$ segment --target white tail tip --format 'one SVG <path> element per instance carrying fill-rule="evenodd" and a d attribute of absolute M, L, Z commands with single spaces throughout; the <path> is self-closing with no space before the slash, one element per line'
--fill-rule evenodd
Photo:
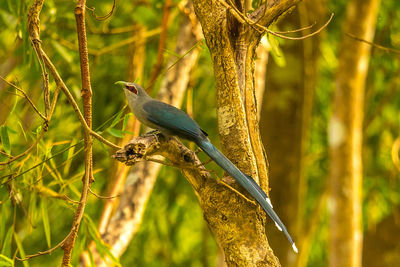
<path fill-rule="evenodd" d="M 292 245 L 292 249 L 293 249 L 295 253 L 298 253 L 298 250 L 294 242 Z"/>
<path fill-rule="evenodd" d="M 273 206 L 270 199 L 267 197 L 266 199 L 267 203 L 271 206 L 272 209 L 273 207 Z"/>
<path fill-rule="evenodd" d="M 279 231 L 282 231 L 282 229 L 277 223 L 276 221 L 275 223 L 276 228 L 277 227 Z"/>

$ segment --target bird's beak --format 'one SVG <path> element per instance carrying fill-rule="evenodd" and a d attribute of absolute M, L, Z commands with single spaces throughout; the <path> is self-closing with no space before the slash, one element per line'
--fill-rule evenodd
<path fill-rule="evenodd" d="M 118 81 L 114 83 L 124 87 L 126 83 L 127 82 L 122 81 Z"/>

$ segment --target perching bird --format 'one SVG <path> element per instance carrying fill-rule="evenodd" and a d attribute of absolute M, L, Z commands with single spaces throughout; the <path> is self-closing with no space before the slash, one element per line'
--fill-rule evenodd
<path fill-rule="evenodd" d="M 274 211 L 270 200 L 266 194 L 252 178 L 242 172 L 226 157 L 210 142 L 206 132 L 201 129 L 198 124 L 183 111 L 163 102 L 151 98 L 141 86 L 135 83 L 119 81 L 115 83 L 122 86 L 131 109 L 138 120 L 145 125 L 158 130 L 165 135 L 176 136 L 195 142 L 200 148 L 254 197 L 268 215 L 275 223 L 276 227 L 285 234 L 292 246 L 293 250 L 297 253 L 297 248 L 285 226 Z"/>

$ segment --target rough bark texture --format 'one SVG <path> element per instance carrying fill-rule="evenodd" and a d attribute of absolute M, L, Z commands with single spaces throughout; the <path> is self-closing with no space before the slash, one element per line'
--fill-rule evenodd
<path fill-rule="evenodd" d="M 358 42 L 348 37 L 344 36 L 341 43 L 341 48 L 339 56 L 339 66 L 336 78 L 336 87 L 334 95 L 333 112 L 329 127 L 329 140 L 331 160 L 331 176 L 330 180 L 331 194 L 329 201 L 331 220 L 330 230 L 331 234 L 330 242 L 329 261 L 329 266 L 361 266 L 362 233 L 361 222 L 361 200 L 362 178 L 362 135 L 363 113 L 365 78 L 367 74 L 370 51 L 370 46 L 362 42 Z M 373 41 L 376 18 L 380 0 L 351 0 L 348 5 L 346 17 L 342 33 L 349 33 L 368 41 Z"/>
<path fill-rule="evenodd" d="M 308 130 L 310 126 L 312 103 L 316 81 L 319 52 L 319 45 L 321 34 L 301 41 L 287 41 L 282 49 L 287 64 L 283 67 L 278 67 L 272 59 L 268 65 L 267 72 L 269 76 L 266 87 L 260 124 L 261 133 L 267 148 L 271 168 L 270 173 L 271 199 L 277 212 L 290 231 L 299 246 L 299 252 L 303 254 L 302 241 L 302 233 L 307 231 L 300 222 L 307 221 L 307 218 L 302 217 L 302 210 L 305 204 L 306 192 L 306 183 L 304 173 L 306 151 L 308 142 Z M 316 21 L 321 24 L 323 20 L 323 5 L 320 1 L 306 0 L 299 4 L 299 9 L 286 19 L 280 23 L 280 29 L 292 29 L 307 26 Z M 286 242 L 284 237 L 272 227 L 273 223 L 269 221 L 268 234 L 271 245 L 279 258 L 282 266 L 295 266 L 299 257 L 293 254 L 290 244 Z"/>
<path fill-rule="evenodd" d="M 118 258 L 123 254 L 140 225 L 145 207 L 156 180 L 161 165 L 155 162 L 141 161 L 136 164 L 130 171 L 127 177 L 125 188 L 120 197 L 120 202 L 105 232 L 102 236 L 104 241 L 111 246 L 113 254 Z M 190 72 L 195 65 L 199 54 L 199 50 L 195 49 L 180 60 L 166 75 L 163 79 L 157 98 L 163 101 L 179 107 L 181 104 L 189 79 Z M 177 41 L 176 54 L 182 55 L 190 49 L 201 37 L 200 26 L 193 16 L 189 6 L 182 7 L 185 14 L 182 19 L 180 30 Z M 107 260 L 105 261 L 96 253 L 95 257 L 97 266 L 107 266 L 111 263 Z M 169 67 L 176 59 L 172 59 L 168 64 Z"/>
<path fill-rule="evenodd" d="M 263 189 L 268 192 L 268 181 L 267 162 L 259 133 L 254 85 L 254 66 L 255 50 L 261 38 L 261 34 L 248 24 L 242 24 L 236 20 L 233 9 L 227 10 L 221 1 L 211 1 L 193 0 L 196 14 L 200 21 L 206 41 L 210 51 L 214 67 L 217 101 L 218 128 L 224 153 L 228 156 L 230 160 L 244 172 L 253 176 Z M 200 192 L 200 201 L 204 212 L 204 216 L 215 236 L 218 243 L 224 251 L 228 266 L 278 266 L 279 262 L 270 249 L 265 232 L 265 214 L 247 203 L 243 203 L 241 198 L 223 187 L 204 188 L 208 193 Z M 299 1 L 274 1 L 265 12 L 263 4 L 258 10 L 253 12 L 249 18 L 267 26 Z M 245 14 L 244 1 L 236 1 L 235 5 L 239 11 Z"/>

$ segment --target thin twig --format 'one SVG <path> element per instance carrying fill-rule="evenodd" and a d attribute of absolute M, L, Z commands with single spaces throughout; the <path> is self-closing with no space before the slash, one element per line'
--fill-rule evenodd
<path fill-rule="evenodd" d="M 372 46 L 379 49 L 384 50 L 384 51 L 393 53 L 400 54 L 400 49 L 390 48 L 374 43 L 358 37 L 350 33 L 345 33 L 345 35 L 358 41 L 363 42 Z"/>
<path fill-rule="evenodd" d="M 70 233 L 68 233 L 66 237 L 60 242 L 55 246 L 45 251 L 42 251 L 35 254 L 27 255 L 23 258 L 15 257 L 17 260 L 21 261 L 25 261 L 30 259 L 36 257 L 52 253 L 54 251 L 59 248 L 63 246 L 65 242 L 69 237 L 71 235 L 71 231 Z"/>
<path fill-rule="evenodd" d="M 112 8 L 110 12 L 104 16 L 97 16 L 95 13 L 95 7 L 89 8 L 90 7 L 86 7 L 87 9 L 91 11 L 93 18 L 94 16 L 96 20 L 101 21 L 105 20 L 112 16 L 113 13 L 116 6 L 116 0 L 113 0 L 113 4 Z"/>
<path fill-rule="evenodd" d="M 183 58 L 187 55 L 194 49 L 202 42 L 203 42 L 203 39 L 202 39 L 198 41 L 197 41 L 193 46 L 182 55 L 176 59 L 173 63 L 164 70 L 161 72 L 160 76 L 163 76 L 172 68 Z M 146 89 L 146 91 L 148 91 L 150 90 L 150 86 L 147 86 Z"/>
<path fill-rule="evenodd" d="M 252 200 L 251 200 L 234 188 L 225 182 L 221 179 L 218 178 L 217 181 L 232 191 L 237 194 L 245 200 L 254 205 L 257 206 L 256 202 L 255 202 Z"/>
<path fill-rule="evenodd" d="M 62 89 L 70 103 L 77 115 L 79 120 L 86 131 L 87 131 L 101 142 L 111 147 L 117 149 L 122 148 L 118 146 L 109 141 L 88 127 L 88 126 L 81 112 L 80 111 L 79 107 L 71 93 L 58 73 L 57 69 L 55 67 L 47 55 L 42 49 L 41 52 L 43 55 L 47 66 L 52 74 L 57 85 L 58 86 Z"/>
<path fill-rule="evenodd" d="M 16 160 L 21 159 L 19 158 L 23 157 L 29 153 L 38 143 L 41 140 L 45 132 L 43 127 L 42 129 L 35 141 L 30 147 L 20 154 L 11 158 L 10 160 L 4 162 L 0 162 L 0 166 L 3 165 L 7 165 L 11 163 Z"/>
<path fill-rule="evenodd" d="M 132 43 L 138 42 L 137 38 L 134 36 L 123 40 L 117 43 L 112 44 L 108 46 L 103 47 L 99 49 L 93 48 L 88 48 L 88 53 L 91 55 L 96 56 L 100 56 L 107 53 L 112 52 L 112 51 Z M 56 39 L 64 46 L 72 50 L 78 51 L 78 46 L 75 44 L 68 41 L 57 36 Z M 155 36 L 161 32 L 161 28 L 157 28 L 147 31 L 143 34 L 143 39 L 149 38 Z"/>
<path fill-rule="evenodd" d="M 233 5 L 228 4 L 228 3 L 223 0 L 218 0 L 223 6 L 227 8 L 231 13 L 240 23 L 247 24 L 252 27 L 260 33 L 262 34 L 266 32 L 270 34 L 284 39 L 295 40 L 302 40 L 308 38 L 317 34 L 323 30 L 331 21 L 334 15 L 334 13 L 332 13 L 330 17 L 326 23 L 317 30 L 315 32 L 299 37 L 291 37 L 283 35 L 268 29 L 268 28 L 258 23 L 253 21 L 246 16 L 246 15 L 241 12 Z"/>
<path fill-rule="evenodd" d="M 44 65 L 44 63 L 43 56 L 39 53 L 38 52 L 38 47 L 33 44 L 33 39 L 30 39 L 32 46 L 38 59 L 39 64 L 40 64 L 42 76 L 43 78 L 43 93 L 44 97 L 45 115 L 47 116 L 48 111 L 50 107 L 50 100 L 49 83 L 49 79 L 48 74 Z M 46 127 L 47 129 L 47 124 Z"/>
<path fill-rule="evenodd" d="M 38 109 L 29 97 L 24 90 L 10 82 L 5 79 L 4 77 L 0 76 L 1 81 L 2 80 L 10 86 L 14 87 L 15 89 L 21 93 L 22 93 L 23 96 L 29 103 L 38 115 L 45 121 L 47 120 L 46 116 L 43 115 Z"/>
<path fill-rule="evenodd" d="M 282 34 L 289 33 L 293 33 L 303 31 L 311 28 L 315 26 L 316 24 L 316 20 L 315 22 L 308 26 L 303 27 L 298 29 L 285 31 L 273 31 L 276 33 Z"/>
<path fill-rule="evenodd" d="M 102 199 L 112 199 L 120 197 L 120 194 L 113 196 L 102 196 L 96 193 L 90 188 L 89 187 L 89 192 L 95 196 L 96 197 Z"/>

